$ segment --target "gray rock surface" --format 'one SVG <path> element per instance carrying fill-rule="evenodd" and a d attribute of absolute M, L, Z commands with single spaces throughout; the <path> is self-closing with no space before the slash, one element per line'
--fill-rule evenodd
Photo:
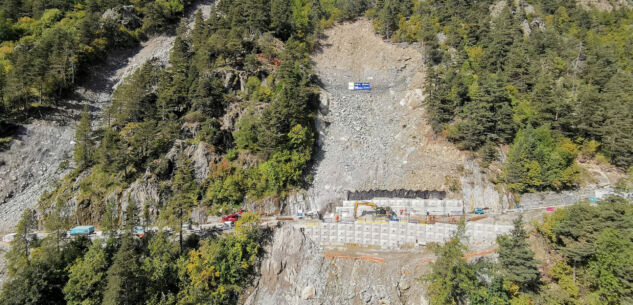
<path fill-rule="evenodd" d="M 370 21 L 362 19 L 356 22 L 342 24 L 327 30 L 320 48 L 312 57 L 322 88 L 317 124 L 319 148 L 316 153 L 312 187 L 307 190 L 308 209 L 319 210 L 328 204 L 343 199 L 346 191 L 381 189 L 446 190 L 446 176 L 459 176 L 458 170 L 464 159 L 464 154 L 448 143 L 435 135 L 425 118 L 424 101 L 424 57 L 418 45 L 398 45 L 387 42 L 375 34 Z M 370 82 L 372 91 L 353 91 L 348 89 L 348 82 Z"/>
<path fill-rule="evenodd" d="M 11 232 L 25 209 L 34 206 L 38 201 L 43 191 L 51 189 L 53 181 L 69 171 L 68 167 L 64 169 L 59 166 L 62 161 L 71 159 L 74 143 L 74 129 L 69 126 L 58 126 L 41 123 L 33 123 L 22 126 L 18 136 L 13 142 L 9 150 L 0 153 L 0 233 L 6 233 Z"/>
<path fill-rule="evenodd" d="M 211 148 L 204 143 L 201 142 L 196 145 L 192 145 L 187 151 L 187 155 L 188 155 L 192 163 L 194 170 L 195 177 L 198 182 L 199 183 L 208 177 L 210 171 L 209 166 L 211 160 L 214 160 L 218 157 L 213 154 L 213 158 L 210 152 Z"/>
<path fill-rule="evenodd" d="M 259 267 L 260 276 L 256 281 L 245 303 L 249 305 L 332 304 L 346 305 L 359 304 L 429 304 L 424 296 L 425 290 L 417 278 L 426 271 L 416 261 L 411 259 L 405 254 L 382 263 L 340 258 L 326 258 L 323 250 L 306 237 L 300 229 L 287 225 L 276 229 L 272 242 L 264 248 L 266 254 Z"/>
<path fill-rule="evenodd" d="M 9 246 L 4 244 L 0 243 L 0 287 L 2 287 L 3 283 L 6 278 L 8 274 L 7 266 L 7 262 L 4 258 L 4 256 L 9 249 Z"/>
<path fill-rule="evenodd" d="M 466 211 L 471 211 L 475 208 L 488 208 L 490 213 L 499 213 L 505 208 L 509 207 L 508 199 L 505 193 L 500 194 L 498 190 L 502 190 L 502 186 L 498 186 L 490 182 L 490 177 L 479 165 L 476 160 L 469 160 L 465 162 L 464 169 L 464 173 L 460 180 L 461 184 L 461 189 L 464 202 L 464 207 Z"/>

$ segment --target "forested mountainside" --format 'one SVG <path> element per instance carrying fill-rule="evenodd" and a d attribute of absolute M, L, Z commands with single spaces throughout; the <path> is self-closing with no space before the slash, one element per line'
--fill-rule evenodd
<path fill-rule="evenodd" d="M 43 195 L 36 210 L 27 210 L 18 226 L 16 238 L 8 255 L 9 277 L 0 294 L 0 304 L 237 304 L 256 273 L 256 266 L 269 232 L 260 229 L 256 215 L 248 213 L 239 221 L 233 233 L 205 238 L 174 239 L 166 230 L 140 239 L 133 236 L 135 225 L 170 227 L 179 234 L 195 208 L 206 208 L 216 214 L 238 209 L 243 203 L 268 198 L 282 198 L 310 183 L 309 167 L 312 162 L 316 131 L 314 121 L 318 104 L 318 80 L 311 68 L 309 53 L 319 51 L 318 38 L 323 29 L 364 15 L 372 20 L 377 32 L 393 42 L 419 43 L 424 47 L 427 65 L 426 111 L 436 133 L 477 156 L 482 165 L 502 164 L 495 181 L 518 193 L 574 188 L 580 183 L 582 170 L 575 161 L 590 157 L 625 170 L 633 165 L 633 22 L 633 10 L 627 7 L 595 12 L 570 1 L 546 0 L 521 1 L 309 0 L 218 0 L 206 20 L 199 11 L 190 30 L 181 18 L 189 3 L 183 0 L 135 1 L 34 1 L 6 0 L 0 6 L 2 121 L 18 124 L 31 119 L 39 108 L 51 107 L 79 82 L 83 74 L 113 50 L 131 47 L 150 36 L 165 31 L 177 32 L 168 65 L 155 60 L 145 63 L 116 88 L 110 105 L 95 122 L 85 109 L 77 129 L 71 173 Z M 548 241 L 548 257 L 557 262 L 554 268 L 535 260 L 520 222 L 512 236 L 499 239 L 500 263 L 469 264 L 464 258 L 459 234 L 437 250 L 438 259 L 428 280 L 431 304 L 549 304 L 619 304 L 631 302 L 631 278 L 625 263 L 632 257 L 630 202 L 609 200 L 596 207 L 582 205 L 559 212 L 537 227 L 540 235 Z M 69 242 L 61 234 L 74 224 L 94 224 L 114 237 L 92 244 L 82 237 Z M 131 187 L 153 187 L 151 200 L 136 204 Z M 28 233 L 38 227 L 52 233 L 42 240 L 33 240 Z M 633 172 L 617 186 L 629 190 L 633 187 Z M 199 150 L 204 157 L 202 169 L 192 158 Z M 572 214 L 584 215 L 581 222 L 568 216 Z M 3 136 L 2 144 L 12 140 Z"/>
<path fill-rule="evenodd" d="M 189 1 L 182 0 L 152 1 L 131 1 L 104 0 L 72 1 L 58 0 L 54 1 L 36 0 L 30 1 L 8 0 L 2 2 L 0 9 L 0 62 L 2 66 L 0 70 L 0 87 L 3 100 L 0 119 L 11 122 L 19 122 L 29 119 L 38 108 L 53 107 L 82 77 L 97 62 L 104 59 L 109 51 L 119 48 L 132 47 L 149 35 L 164 31 L 180 19 Z"/>
<path fill-rule="evenodd" d="M 475 151 L 485 161 L 495 160 L 498 155 L 495 144 L 511 144 L 502 179 L 517 193 L 550 189 L 557 190 L 576 185 L 579 173 L 574 161 L 578 154 L 594 156 L 624 168 L 633 166 L 633 88 L 627 84 L 633 83 L 633 54 L 630 46 L 633 41 L 633 13 L 629 8 L 610 12 L 587 10 L 575 1 L 537 1 L 424 1 L 417 3 L 378 0 L 377 7 L 367 13 L 376 18 L 377 29 L 386 37 L 406 42 L 421 41 L 425 44 L 429 66 L 428 79 L 428 115 L 434 129 L 456 143 L 460 148 Z"/>
<path fill-rule="evenodd" d="M 463 233 L 457 232 L 452 240 L 434 249 L 439 259 L 432 266 L 432 272 L 421 279 L 428 284 L 429 303 L 433 305 L 448 304 L 509 304 L 513 305 L 542 304 L 630 304 L 633 300 L 631 267 L 629 262 L 633 255 L 631 228 L 633 224 L 633 207 L 630 202 L 619 198 L 613 197 L 596 204 L 580 203 L 545 216 L 543 221 L 534 221 L 535 232 L 531 234 L 525 230 L 522 216 L 516 219 L 511 233 L 497 238 L 499 260 L 481 259 L 469 262 L 464 258 L 466 247 Z"/>

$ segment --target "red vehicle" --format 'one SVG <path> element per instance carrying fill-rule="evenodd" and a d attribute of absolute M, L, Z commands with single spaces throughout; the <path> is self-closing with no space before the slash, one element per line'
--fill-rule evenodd
<path fill-rule="evenodd" d="M 555 211 L 555 207 L 547 207 L 546 210 L 548 212 L 554 212 Z"/>
<path fill-rule="evenodd" d="M 227 215 L 222 217 L 222 222 L 226 222 L 229 221 L 233 223 L 237 221 L 241 215 L 242 214 L 246 212 L 245 210 L 241 209 L 238 212 Z"/>
<path fill-rule="evenodd" d="M 222 222 L 224 222 L 228 221 L 233 222 L 233 223 L 237 221 L 243 212 L 241 211 L 237 213 L 233 213 L 222 217 Z"/>

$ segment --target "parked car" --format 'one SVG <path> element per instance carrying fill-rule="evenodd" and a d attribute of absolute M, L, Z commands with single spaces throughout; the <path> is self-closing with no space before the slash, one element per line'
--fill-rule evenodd
<path fill-rule="evenodd" d="M 483 215 L 484 214 L 484 210 L 481 208 L 475 208 L 473 211 L 474 215 L 475 214 Z"/>
<path fill-rule="evenodd" d="M 546 210 L 548 212 L 554 212 L 555 211 L 555 207 L 547 207 Z"/>

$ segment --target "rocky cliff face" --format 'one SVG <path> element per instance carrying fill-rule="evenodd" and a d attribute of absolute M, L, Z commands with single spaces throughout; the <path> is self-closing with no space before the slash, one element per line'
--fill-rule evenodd
<path fill-rule="evenodd" d="M 325 252 L 305 236 L 301 230 L 289 225 L 276 229 L 272 242 L 265 247 L 265 255 L 258 270 L 260 274 L 244 303 L 249 305 L 320 304 L 428 304 L 424 295 L 425 290 L 417 279 L 426 271 L 421 263 L 409 257 L 406 253 L 395 255 L 383 262 L 374 262 L 349 258 L 326 258 Z"/>
<path fill-rule="evenodd" d="M 496 185 L 491 182 L 488 172 L 481 168 L 476 160 L 467 160 L 464 166 L 464 173 L 461 177 L 461 190 L 464 203 L 464 207 L 466 211 L 471 211 L 475 208 L 488 208 L 490 213 L 500 213 L 505 209 L 509 208 L 509 195 L 504 192 L 501 185 Z"/>

